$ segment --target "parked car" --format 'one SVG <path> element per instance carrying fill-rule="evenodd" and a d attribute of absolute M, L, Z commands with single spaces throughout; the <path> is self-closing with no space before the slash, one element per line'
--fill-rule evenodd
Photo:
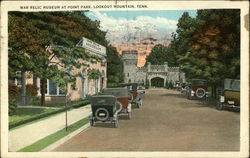
<path fill-rule="evenodd" d="M 114 124 L 114 127 L 118 127 L 118 114 L 121 110 L 122 109 L 122 105 L 121 103 L 117 101 L 116 97 L 111 95 L 99 95 L 91 97 L 91 107 L 92 113 L 90 116 L 90 125 L 93 126 L 94 126 L 95 122 L 99 121 L 106 122 L 110 122 Z"/>
<path fill-rule="evenodd" d="M 116 97 L 118 102 L 120 102 L 122 105 L 122 110 L 117 114 L 127 114 L 129 119 L 131 119 L 131 104 L 133 97 L 131 93 L 129 92 L 127 88 L 104 88 L 103 91 L 103 95 L 112 95 Z"/>
<path fill-rule="evenodd" d="M 240 80 L 232 79 L 225 79 L 224 82 L 224 87 L 220 96 L 220 100 L 218 101 L 217 108 L 218 110 L 222 110 L 226 108 L 232 108 L 238 110 L 240 110 Z"/>
<path fill-rule="evenodd" d="M 193 80 L 192 80 L 188 87 L 186 91 L 186 95 L 188 99 L 203 99 L 208 97 L 208 88 L 207 81 L 202 79 L 195 79 Z"/>
<path fill-rule="evenodd" d="M 176 81 L 174 85 L 174 90 L 182 91 L 181 90 L 182 86 L 181 88 L 181 83 L 178 81 Z"/>
<path fill-rule="evenodd" d="M 121 87 L 125 87 L 129 90 L 130 94 L 131 92 L 133 97 L 132 102 L 132 104 L 134 104 L 138 107 L 136 108 L 140 108 L 142 105 L 142 100 L 141 95 L 138 91 L 137 89 L 140 84 L 138 83 L 124 83 L 120 84 Z"/>
<path fill-rule="evenodd" d="M 189 84 L 187 83 L 182 83 L 181 86 L 181 93 L 184 93 L 184 95 L 187 91 L 189 87 Z"/>
<path fill-rule="evenodd" d="M 145 94 L 145 87 L 141 86 L 139 86 L 138 85 L 137 90 L 140 94 Z"/>

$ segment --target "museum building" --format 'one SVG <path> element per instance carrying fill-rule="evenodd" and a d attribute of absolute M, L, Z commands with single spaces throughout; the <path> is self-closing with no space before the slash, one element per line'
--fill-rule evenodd
<path fill-rule="evenodd" d="M 89 63 L 91 62 L 84 61 L 84 63 L 90 65 L 87 67 L 82 67 L 79 69 L 74 69 L 73 72 L 75 74 L 77 73 L 81 75 L 77 78 L 76 76 L 75 86 L 72 86 L 72 83 L 67 85 L 67 95 L 69 100 L 74 101 L 72 100 L 77 100 L 81 98 L 84 98 L 89 95 L 92 95 L 96 94 L 101 91 L 101 89 L 106 87 L 107 85 L 107 72 L 106 51 L 106 47 L 103 46 L 84 37 L 78 42 L 77 46 L 82 47 L 84 48 L 86 52 L 97 56 L 101 58 L 102 60 L 101 62 L 93 63 Z M 45 97 L 45 101 L 48 102 L 64 102 L 65 100 L 65 92 L 60 90 L 57 84 L 53 83 L 51 79 L 47 79 L 46 86 Z M 37 86 L 38 88 L 38 96 L 41 96 L 41 84 L 41 80 L 40 79 L 33 76 L 31 72 L 27 72 L 25 73 L 26 79 L 26 85 L 28 84 L 32 84 Z M 102 74 L 96 79 L 92 79 L 88 77 L 88 70 L 89 70 L 92 69 L 98 70 Z M 20 86 L 21 85 L 21 81 L 16 79 L 15 83 Z"/>

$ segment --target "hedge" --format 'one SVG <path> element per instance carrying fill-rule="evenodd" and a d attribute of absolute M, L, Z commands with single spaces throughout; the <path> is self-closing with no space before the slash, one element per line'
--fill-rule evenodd
<path fill-rule="evenodd" d="M 19 122 L 9 123 L 9 129 L 12 129 L 13 128 L 27 123 L 33 121 L 43 118 L 47 117 L 51 115 L 57 114 L 58 113 L 63 112 L 70 109 L 74 108 L 78 108 L 79 107 L 84 106 L 90 103 L 90 101 L 88 100 L 84 100 L 76 103 L 74 103 L 69 106 L 56 110 L 51 112 L 40 114 L 25 120 L 17 121 Z"/>

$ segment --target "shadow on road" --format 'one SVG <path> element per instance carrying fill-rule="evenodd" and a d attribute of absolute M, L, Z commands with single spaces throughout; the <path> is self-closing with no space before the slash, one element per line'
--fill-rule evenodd
<path fill-rule="evenodd" d="M 128 115 L 129 114 L 120 114 L 119 116 L 119 120 L 129 120 Z"/>
<path fill-rule="evenodd" d="M 185 98 L 185 95 L 180 93 L 181 94 L 176 94 L 169 93 L 165 94 L 160 95 L 162 96 L 172 97 Z"/>
<path fill-rule="evenodd" d="M 92 127 L 94 127 L 101 128 L 99 127 L 104 128 L 114 128 L 114 123 L 106 122 L 98 122 Z"/>

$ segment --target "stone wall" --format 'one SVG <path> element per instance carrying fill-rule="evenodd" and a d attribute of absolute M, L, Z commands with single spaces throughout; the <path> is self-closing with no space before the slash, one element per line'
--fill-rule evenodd
<path fill-rule="evenodd" d="M 151 63 L 149 63 L 148 62 L 147 67 L 137 67 L 137 51 L 123 51 L 122 55 L 124 68 L 124 82 L 144 82 L 142 83 L 146 84 L 147 79 L 150 83 L 151 79 L 152 79 L 156 77 L 160 77 L 164 79 L 164 83 L 167 82 L 171 82 L 173 83 L 177 81 L 185 82 L 185 73 L 181 72 L 180 73 L 179 67 L 168 67 L 168 63 L 166 62 L 162 65 L 151 65 Z"/>

